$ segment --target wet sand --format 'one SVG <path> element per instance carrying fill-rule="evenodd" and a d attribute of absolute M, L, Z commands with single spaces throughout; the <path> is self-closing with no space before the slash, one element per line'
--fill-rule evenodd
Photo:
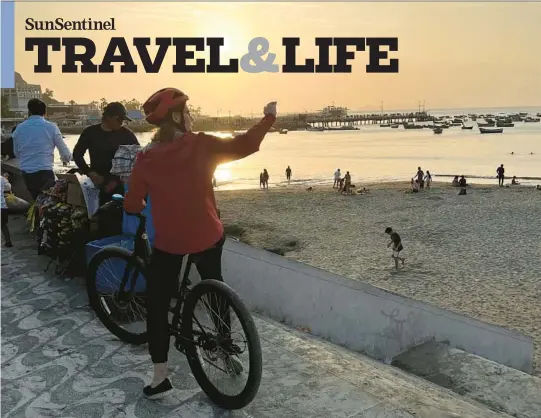
<path fill-rule="evenodd" d="M 290 258 L 355 280 L 359 280 L 460 313 L 522 332 L 535 340 L 535 375 L 541 375 L 541 192 L 529 187 L 501 188 L 483 185 L 471 185 L 466 196 L 457 196 L 458 190 L 446 184 L 434 184 L 431 190 L 415 194 L 404 193 L 410 186 L 406 183 L 388 183 L 375 185 L 361 185 L 371 190 L 367 195 L 342 196 L 330 187 L 319 187 L 310 192 L 303 187 L 291 186 L 269 190 L 216 191 L 216 196 L 228 233 L 251 245 L 281 253 Z M 405 250 L 406 264 L 404 269 L 396 271 L 387 246 L 389 239 L 383 230 L 390 225 L 401 235 Z"/>

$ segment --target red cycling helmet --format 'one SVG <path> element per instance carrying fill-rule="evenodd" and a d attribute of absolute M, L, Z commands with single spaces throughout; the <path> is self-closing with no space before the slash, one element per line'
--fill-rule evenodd
<path fill-rule="evenodd" d="M 158 125 L 165 119 L 172 110 L 180 110 L 188 99 L 188 96 L 178 89 L 172 88 L 164 88 L 153 94 L 142 106 L 146 117 L 146 121 L 151 124 Z"/>

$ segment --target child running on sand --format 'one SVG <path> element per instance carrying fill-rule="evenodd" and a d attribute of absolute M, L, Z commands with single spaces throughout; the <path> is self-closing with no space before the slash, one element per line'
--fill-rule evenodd
<path fill-rule="evenodd" d="M 390 235 L 391 241 L 386 248 L 389 248 L 393 244 L 393 253 L 391 257 L 395 262 L 395 267 L 398 271 L 398 261 L 400 260 L 404 268 L 405 258 L 399 257 L 400 253 L 403 249 L 403 246 L 401 242 L 401 239 L 398 233 L 394 232 L 390 226 L 385 229 L 386 234 Z"/>

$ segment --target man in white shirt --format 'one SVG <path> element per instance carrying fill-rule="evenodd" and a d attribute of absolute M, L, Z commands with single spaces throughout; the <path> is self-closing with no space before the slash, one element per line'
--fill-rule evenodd
<path fill-rule="evenodd" d="M 333 188 L 338 187 L 340 187 L 341 173 L 339 167 L 336 172 L 334 174 L 334 181 Z"/>
<path fill-rule="evenodd" d="M 23 177 L 27 190 L 35 201 L 40 192 L 53 186 L 55 182 L 55 176 L 53 171 L 55 147 L 59 150 L 61 160 L 68 163 L 71 159 L 71 153 L 64 141 L 58 126 L 44 119 L 46 112 L 46 104 L 38 99 L 32 99 L 28 102 L 29 118 L 17 126 L 12 135 L 14 144 L 14 153 L 19 162 L 19 167 L 23 173 Z"/>

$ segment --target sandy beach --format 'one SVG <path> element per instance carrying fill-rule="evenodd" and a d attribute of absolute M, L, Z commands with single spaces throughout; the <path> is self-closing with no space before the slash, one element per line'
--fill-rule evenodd
<path fill-rule="evenodd" d="M 311 192 L 297 186 L 261 190 L 217 191 L 216 196 L 228 234 L 254 246 L 283 253 L 287 257 L 356 280 L 361 280 L 382 288 L 447 309 L 522 332 L 535 340 L 535 375 L 541 375 L 541 244 L 539 240 L 541 229 L 541 192 L 529 187 L 501 188 L 483 185 L 469 187 L 467 196 L 457 196 L 458 190 L 447 184 L 434 184 L 431 190 L 416 194 L 405 194 L 410 185 L 406 183 L 361 184 L 371 190 L 367 195 L 343 196 L 329 186 L 316 188 Z M 401 235 L 405 250 L 406 264 L 404 269 L 395 271 L 387 244 L 389 240 L 383 229 L 390 225 Z"/>

